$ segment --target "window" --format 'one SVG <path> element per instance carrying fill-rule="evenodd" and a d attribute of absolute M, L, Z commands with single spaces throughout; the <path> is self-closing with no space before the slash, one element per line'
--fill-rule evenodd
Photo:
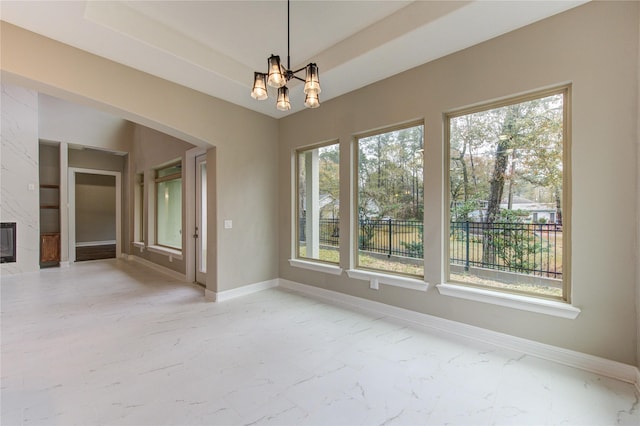
<path fill-rule="evenodd" d="M 408 126 L 388 130 L 382 133 L 362 135 L 356 138 L 358 151 L 357 160 L 357 216 L 356 220 L 357 238 L 357 251 L 356 264 L 358 268 L 422 277 L 424 276 L 423 225 L 423 137 L 424 129 L 422 124 L 414 123 Z"/>
<path fill-rule="evenodd" d="M 297 258 L 316 260 L 339 264 L 339 143 L 335 142 L 329 144 L 296 151 L 297 193 Z"/>
<path fill-rule="evenodd" d="M 157 170 L 155 179 L 156 187 L 156 243 L 157 245 L 180 250 L 182 247 L 182 165 L 178 163 Z"/>
<path fill-rule="evenodd" d="M 144 215 L 144 173 L 140 173 L 136 175 L 136 185 L 134 189 L 134 222 L 135 242 L 144 242 L 144 229 L 146 221 Z"/>
<path fill-rule="evenodd" d="M 449 191 L 448 282 L 463 284 L 568 301 L 568 279 L 569 239 L 567 234 L 569 218 L 566 201 L 567 194 L 568 156 L 567 126 L 569 87 L 564 87 L 512 100 L 447 115 Z"/>

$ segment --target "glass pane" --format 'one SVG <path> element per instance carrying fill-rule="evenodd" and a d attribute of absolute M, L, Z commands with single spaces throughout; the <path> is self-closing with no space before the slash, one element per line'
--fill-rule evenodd
<path fill-rule="evenodd" d="M 200 258 L 199 267 L 199 271 L 206 274 L 207 260 L 207 176 L 206 163 L 200 163 L 200 179 L 201 183 L 200 188 L 201 188 L 200 195 L 200 215 L 199 237 L 198 241 L 200 242 L 199 253 Z"/>
<path fill-rule="evenodd" d="M 335 144 L 298 152 L 297 156 L 298 184 L 298 210 L 297 214 L 298 226 L 298 257 L 318 260 L 335 263 L 339 263 L 339 144 Z"/>
<path fill-rule="evenodd" d="M 169 181 L 157 183 L 157 244 L 178 249 L 182 249 L 182 236 L 181 232 L 182 220 L 182 179 L 175 179 Z"/>
<path fill-rule="evenodd" d="M 408 275 L 424 276 L 423 219 L 423 126 L 421 125 L 358 139 L 358 267 Z"/>
<path fill-rule="evenodd" d="M 563 209 L 563 93 L 551 96 L 452 118 L 449 122 L 450 140 L 450 231 L 449 236 L 450 280 L 470 284 L 555 297 L 563 297 Z"/>
<path fill-rule="evenodd" d="M 144 174 L 138 174 L 136 180 L 137 178 L 137 184 L 135 188 L 135 196 L 134 205 L 136 222 L 134 223 L 135 229 L 136 241 L 140 242 L 144 242 L 144 229 L 145 225 L 144 210 Z"/>

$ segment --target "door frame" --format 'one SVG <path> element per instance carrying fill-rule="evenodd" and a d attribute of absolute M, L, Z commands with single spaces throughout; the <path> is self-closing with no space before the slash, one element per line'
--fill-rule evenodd
<path fill-rule="evenodd" d="M 203 201 L 202 193 L 203 187 L 206 188 L 206 175 L 203 183 L 201 172 L 201 165 L 204 164 L 206 168 L 207 161 L 206 152 L 195 157 L 194 171 L 195 175 L 195 219 L 194 228 L 199 227 L 195 232 L 198 236 L 196 239 L 194 235 L 194 268 L 195 274 L 194 281 L 202 285 L 206 286 L 206 268 L 204 272 L 200 272 L 199 267 L 202 261 L 200 252 L 201 242 L 206 236 L 204 230 L 202 229 L 201 222 L 207 223 L 207 216 L 206 193 Z M 201 214 L 204 206 L 204 215 Z M 205 169 L 205 173 L 209 171 Z M 206 265 L 206 257 L 204 261 Z"/>
<path fill-rule="evenodd" d="M 186 281 L 192 283 L 196 281 L 195 250 L 195 238 L 193 237 L 195 229 L 196 202 L 195 198 L 196 188 L 196 157 L 207 153 L 207 149 L 203 147 L 197 147 L 185 151 L 185 171 L 183 174 L 184 186 L 184 221 L 185 229 L 183 230 L 185 247 L 183 249 L 183 253 L 185 257 L 185 261 Z"/>
<path fill-rule="evenodd" d="M 68 232 L 69 236 L 68 241 L 68 262 L 73 264 L 76 260 L 76 173 L 115 176 L 115 180 L 116 198 L 115 202 L 116 218 L 116 258 L 122 257 L 121 232 L 121 220 L 122 216 L 121 203 L 122 198 L 121 177 L 121 172 L 82 168 L 68 167 Z"/>

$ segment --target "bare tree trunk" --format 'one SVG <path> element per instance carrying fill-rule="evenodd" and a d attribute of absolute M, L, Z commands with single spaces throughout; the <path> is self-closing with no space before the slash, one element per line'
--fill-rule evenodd
<path fill-rule="evenodd" d="M 486 220 L 487 226 L 483 240 L 483 263 L 488 264 L 495 264 L 496 260 L 496 255 L 492 235 L 492 225 L 498 218 L 500 214 L 500 205 L 503 195 L 505 180 L 505 176 L 508 164 L 509 149 L 510 149 L 514 135 L 514 127 L 517 111 L 514 109 L 518 106 L 513 106 L 508 109 L 499 139 L 495 154 L 494 170 L 490 182 L 490 191 L 488 203 Z"/>
<path fill-rule="evenodd" d="M 490 193 L 488 203 L 486 223 L 493 223 L 499 215 L 500 209 L 500 205 L 503 193 L 505 181 L 505 176 L 508 163 L 508 152 L 510 141 L 508 140 L 501 140 L 498 144 L 495 155 L 495 160 L 494 169 L 490 183 Z"/>
<path fill-rule="evenodd" d="M 559 188 L 556 186 L 554 189 L 556 205 L 556 212 L 557 210 L 556 219 L 556 224 L 562 226 L 563 222 L 562 210 L 561 197 Z"/>

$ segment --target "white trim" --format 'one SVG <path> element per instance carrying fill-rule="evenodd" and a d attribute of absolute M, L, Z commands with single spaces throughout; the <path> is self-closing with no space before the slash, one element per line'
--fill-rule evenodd
<path fill-rule="evenodd" d="M 473 287 L 446 283 L 436 285 L 440 294 L 453 297 L 512 308 L 515 309 L 533 312 L 569 319 L 574 319 L 581 313 L 580 309 L 564 302 L 514 294 Z"/>
<path fill-rule="evenodd" d="M 295 267 L 311 270 L 318 272 L 322 272 L 331 274 L 336 275 L 342 275 L 343 269 L 336 265 L 331 265 L 323 263 L 297 259 L 289 259 L 290 266 Z"/>
<path fill-rule="evenodd" d="M 184 239 L 183 243 L 184 251 L 186 276 L 189 282 L 194 282 L 196 278 L 195 251 L 196 242 L 193 236 L 195 232 L 195 219 L 196 215 L 195 196 L 196 187 L 195 176 L 196 171 L 195 160 L 198 155 L 206 155 L 206 149 L 202 147 L 195 147 L 184 152 L 184 165 L 182 177 L 184 185 L 183 201 L 184 205 L 184 226 L 183 231 Z"/>
<path fill-rule="evenodd" d="M 122 234 L 121 228 L 122 212 L 121 204 L 122 200 L 121 172 L 82 168 L 70 167 L 68 169 L 68 262 L 73 263 L 76 259 L 75 246 L 76 248 L 76 234 L 75 230 L 76 226 L 75 213 L 76 208 L 75 197 L 75 191 L 76 173 L 81 173 L 99 175 L 115 176 L 115 187 L 116 193 L 115 197 L 116 243 L 116 259 L 122 256 L 121 238 Z"/>
<path fill-rule="evenodd" d="M 377 290 L 379 289 L 379 283 L 408 289 L 426 292 L 429 288 L 429 283 L 418 279 L 368 271 L 352 269 L 347 269 L 347 275 L 351 278 L 368 281 L 370 282 L 370 288 Z"/>
<path fill-rule="evenodd" d="M 268 289 L 276 287 L 279 285 L 279 279 L 270 280 L 251 284 L 220 292 L 216 292 L 206 289 L 205 290 L 205 296 L 206 300 L 214 302 L 221 302 L 240 297 Z"/>
<path fill-rule="evenodd" d="M 640 394 L 640 368 L 636 368 L 635 387 L 638 394 Z"/>
<path fill-rule="evenodd" d="M 123 255 L 122 257 L 129 261 L 135 261 L 161 273 L 162 273 L 182 282 L 188 282 L 185 275 L 170 269 L 147 260 L 131 254 L 127 255 Z"/>
<path fill-rule="evenodd" d="M 78 247 L 98 246 L 103 245 L 111 245 L 116 244 L 116 240 L 106 240 L 104 241 L 100 241 L 80 242 L 76 242 L 75 246 Z"/>
<path fill-rule="evenodd" d="M 150 245 L 146 247 L 148 251 L 163 255 L 168 256 L 170 261 L 174 259 L 183 260 L 183 252 L 180 250 L 154 245 Z"/>
<path fill-rule="evenodd" d="M 381 314 L 427 328 L 432 331 L 455 335 L 489 344 L 562 364 L 633 384 L 638 388 L 640 380 L 640 374 L 637 367 L 603 358 L 545 344 L 466 324 L 372 301 L 283 279 L 279 279 L 279 286 L 284 288 L 350 308 L 354 308 L 368 313 Z"/>

